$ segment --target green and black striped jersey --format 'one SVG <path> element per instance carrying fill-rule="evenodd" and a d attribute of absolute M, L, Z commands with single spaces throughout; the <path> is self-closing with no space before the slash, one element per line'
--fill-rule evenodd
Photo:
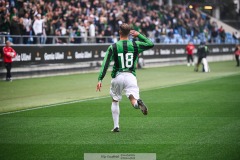
<path fill-rule="evenodd" d="M 141 34 L 138 35 L 139 41 L 124 40 L 120 40 L 117 42 L 108 47 L 108 48 L 105 55 L 99 75 L 98 80 L 101 81 L 104 77 L 111 61 L 114 61 L 113 69 L 111 74 L 112 78 L 115 78 L 118 73 L 121 72 L 130 72 L 136 76 L 135 72 L 138 59 L 138 55 L 144 51 L 153 47 L 155 45 L 150 40 Z"/>

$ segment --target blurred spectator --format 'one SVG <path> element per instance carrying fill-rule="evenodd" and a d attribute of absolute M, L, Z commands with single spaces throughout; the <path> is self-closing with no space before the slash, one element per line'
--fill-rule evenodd
<path fill-rule="evenodd" d="M 12 20 L 14 16 L 16 17 L 20 16 L 18 14 L 18 12 L 17 8 L 13 7 L 10 15 L 10 19 Z"/>
<path fill-rule="evenodd" d="M 20 35 L 23 35 L 25 31 L 25 28 L 23 24 L 23 18 L 20 18 L 19 21 Z M 21 39 L 23 38 L 21 37 L 20 37 Z"/>
<path fill-rule="evenodd" d="M 169 30 L 168 34 L 167 34 L 170 39 L 173 39 L 174 38 L 174 34 L 173 29 L 169 29 Z"/>
<path fill-rule="evenodd" d="M 30 32 L 32 28 L 32 20 L 30 18 L 28 13 L 25 13 L 23 20 L 23 23 L 24 29 L 22 34 L 28 36 L 30 36 Z M 29 42 L 29 37 L 24 37 L 23 39 L 23 43 L 26 44 L 30 43 Z"/>
<path fill-rule="evenodd" d="M 23 17 L 24 33 L 22 34 L 31 35 L 31 26 L 34 26 L 33 30 L 35 35 L 39 36 L 38 39 L 38 43 L 45 43 L 46 37 L 44 36 L 48 36 L 46 43 L 52 43 L 53 39 L 50 37 L 56 35 L 56 30 L 61 29 L 61 34 L 70 36 L 68 29 L 71 26 L 72 31 L 75 32 L 75 36 L 81 36 L 83 40 L 73 38 L 71 42 L 77 43 L 86 42 L 95 42 L 95 39 L 99 34 L 101 37 L 104 30 L 104 36 L 112 36 L 116 33 L 118 34 L 119 25 L 124 22 L 131 24 L 134 29 L 141 32 L 150 38 L 161 37 L 155 41 L 163 41 L 172 28 L 174 34 L 178 34 L 185 40 L 189 41 L 189 39 L 204 39 L 205 29 L 207 29 L 209 38 L 214 42 L 217 42 L 219 36 L 223 42 L 224 36 L 220 34 L 219 29 L 216 22 L 210 23 L 210 18 L 205 15 L 195 6 L 192 10 L 186 5 L 174 5 L 172 6 L 161 4 L 157 1 L 143 1 L 141 6 L 133 1 L 104 1 L 94 0 L 90 1 L 84 0 L 78 1 L 74 0 L 64 1 L 57 0 L 55 1 L 49 0 L 45 1 L 41 0 L 35 1 L 32 0 L 28 1 L 17 0 L 8 1 L 0 1 L 0 32 L 9 32 L 10 24 L 12 17 L 17 16 L 19 19 Z M 44 20 L 38 15 L 47 17 L 43 22 L 39 22 Z M 112 38 L 106 39 L 109 43 Z M 23 43 L 28 43 L 26 38 Z M 76 23 L 78 23 L 78 29 L 76 29 Z M 43 36 L 40 41 L 41 34 Z M 87 36 L 91 37 L 88 40 Z"/>
<path fill-rule="evenodd" d="M 90 21 L 89 24 L 89 33 L 90 39 L 89 37 L 90 42 L 94 43 L 95 41 L 95 35 L 96 37 L 95 30 L 95 24 L 94 26 L 93 21 Z"/>
<path fill-rule="evenodd" d="M 56 30 L 56 31 L 55 35 L 56 33 L 55 42 L 57 44 L 63 44 L 67 43 L 66 38 L 65 38 L 60 37 L 62 36 L 61 34 L 61 30 L 60 29 Z"/>
<path fill-rule="evenodd" d="M 18 18 L 17 16 L 13 16 L 12 19 L 11 23 L 10 24 L 10 34 L 14 36 L 12 36 L 13 41 L 11 41 L 15 44 L 19 44 L 20 42 L 20 38 L 19 36 L 21 35 L 20 26 L 18 19 Z"/>
<path fill-rule="evenodd" d="M 53 12 L 53 14 L 51 20 L 52 18 L 51 22 L 52 28 L 53 26 L 53 31 L 54 31 L 60 27 L 60 14 L 59 16 L 58 11 L 57 11 Z"/>
<path fill-rule="evenodd" d="M 211 25 L 211 30 L 212 28 L 211 35 L 211 43 L 214 43 L 212 42 L 216 43 L 217 42 L 218 32 L 218 27 L 216 22 L 214 20 Z"/>
<path fill-rule="evenodd" d="M 67 42 L 67 38 L 65 38 L 64 37 L 66 37 L 67 33 L 66 24 L 64 21 L 62 21 L 60 28 L 59 26 L 60 33 L 61 31 L 60 35 L 63 36 L 64 39 L 65 39 L 65 42 Z"/>
<path fill-rule="evenodd" d="M 81 22 L 79 27 L 80 33 L 80 35 L 82 38 L 81 42 L 87 42 L 87 30 L 84 23 L 82 22 Z"/>
<path fill-rule="evenodd" d="M 69 42 L 71 43 L 75 43 L 75 38 L 74 40 L 75 34 L 75 33 L 72 27 L 70 26 L 69 26 L 67 31 L 69 35 Z"/>
<path fill-rule="evenodd" d="M 219 28 L 219 33 L 221 40 L 222 43 L 225 43 L 225 39 L 226 35 L 225 31 L 222 26 Z"/>
<path fill-rule="evenodd" d="M 1 14 L 1 15 L 0 19 L 1 17 L 0 22 L 0 32 L 6 32 L 4 33 L 10 32 L 10 14 L 8 13 L 4 14 Z"/>
<path fill-rule="evenodd" d="M 236 31 L 237 32 L 233 32 L 233 37 L 237 43 L 240 41 L 240 36 L 238 32 Z"/>
<path fill-rule="evenodd" d="M 41 43 L 40 39 L 43 34 L 43 19 L 42 21 L 41 16 L 39 13 L 36 17 L 36 18 L 33 24 L 33 30 L 36 36 L 37 36 L 35 44 L 36 43 L 38 44 Z"/>
<path fill-rule="evenodd" d="M 61 35 L 64 36 L 67 34 L 67 30 L 65 24 L 65 22 L 62 22 L 60 28 L 59 28 L 61 32 Z"/>
<path fill-rule="evenodd" d="M 53 14 L 52 12 L 48 12 L 45 19 L 45 30 L 47 37 L 46 43 L 48 44 L 52 44 L 53 42 L 53 37 L 51 37 L 55 35 L 55 28 L 53 24 L 54 23 L 53 21 L 53 17 L 52 19 Z"/>
<path fill-rule="evenodd" d="M 155 42 L 158 43 L 160 43 L 160 30 L 158 26 L 156 26 L 154 32 L 153 30 L 154 34 Z"/>
<path fill-rule="evenodd" d="M 203 32 L 203 36 L 204 36 L 202 40 L 202 41 L 209 42 L 209 32 L 207 28 L 205 28 Z"/>
<path fill-rule="evenodd" d="M 114 35 L 112 34 L 112 30 L 110 26 L 108 26 L 104 32 L 104 37 L 109 37 L 111 38 L 105 38 L 108 40 L 105 42 L 109 43 L 113 43 L 112 37 L 110 36 Z"/>
<path fill-rule="evenodd" d="M 148 30 L 149 26 L 148 23 L 143 22 L 141 26 L 141 33 L 147 37 L 150 36 L 148 34 Z"/>
<path fill-rule="evenodd" d="M 74 35 L 74 43 L 81 43 L 82 42 L 82 38 L 80 38 L 81 34 L 80 27 L 78 23 L 79 22 L 75 22 L 73 27 L 72 30 L 72 31 Z"/>
<path fill-rule="evenodd" d="M 115 35 L 114 33 L 113 37 L 112 41 L 113 39 L 113 43 L 116 43 L 118 40 L 116 33 Z"/>
<path fill-rule="evenodd" d="M 104 38 L 104 31 L 103 31 L 97 36 L 96 41 L 98 43 L 105 43 L 106 42 L 106 38 Z"/>
<path fill-rule="evenodd" d="M 162 28 L 159 30 L 161 30 L 160 34 L 163 36 L 166 36 L 167 34 L 167 28 L 165 24 L 163 24 Z"/>
<path fill-rule="evenodd" d="M 218 34 L 218 30 L 214 28 L 213 28 L 211 36 L 212 38 L 211 39 L 211 43 L 216 43 L 217 41 Z"/>
<path fill-rule="evenodd" d="M 187 30 L 185 29 L 187 28 L 185 24 L 184 20 L 181 15 L 178 15 L 178 19 L 176 21 L 175 27 L 173 28 L 177 28 L 179 34 L 184 38 L 186 37 Z"/>

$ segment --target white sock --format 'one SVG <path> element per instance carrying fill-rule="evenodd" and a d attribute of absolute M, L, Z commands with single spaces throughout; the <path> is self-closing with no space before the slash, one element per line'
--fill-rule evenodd
<path fill-rule="evenodd" d="M 136 101 L 134 105 L 135 110 L 136 109 L 140 109 L 139 108 L 137 101 Z"/>
<path fill-rule="evenodd" d="M 111 111 L 112 111 L 112 115 L 114 123 L 114 128 L 118 127 L 119 129 L 119 114 L 120 116 L 119 102 L 112 102 Z"/>

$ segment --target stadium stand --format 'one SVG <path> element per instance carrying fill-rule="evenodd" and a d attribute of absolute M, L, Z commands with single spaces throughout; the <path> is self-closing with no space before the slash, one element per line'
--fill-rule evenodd
<path fill-rule="evenodd" d="M 168 6 L 170 5 L 159 5 L 158 1 L 142 1 L 141 6 L 136 3 L 126 0 L 120 1 L 111 1 L 113 0 L 103 1 L 95 0 L 91 1 L 83 0 L 79 1 L 73 0 L 65 1 L 39 0 L 21 1 L 13 0 L 9 1 L 5 0 L 0 0 L 0 30 L 1 36 L 0 40 L 2 44 L 7 38 L 16 44 L 34 44 L 39 43 L 44 44 L 81 43 L 113 43 L 118 35 L 118 25 L 124 22 L 131 23 L 133 28 L 141 32 L 150 38 L 156 43 L 173 43 L 184 44 L 191 41 L 197 44 L 201 41 L 207 41 L 211 43 L 239 43 L 239 36 L 234 36 L 229 32 L 225 32 L 224 28 L 220 26 L 214 21 L 210 21 L 211 17 L 203 13 L 197 8 L 190 9 L 188 6 L 178 5 Z"/>

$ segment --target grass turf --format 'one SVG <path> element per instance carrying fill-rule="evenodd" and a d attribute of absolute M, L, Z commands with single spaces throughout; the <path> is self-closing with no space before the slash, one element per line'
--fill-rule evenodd
<path fill-rule="evenodd" d="M 103 82 L 103 90 L 99 93 L 95 92 L 96 85 L 97 81 L 98 73 L 80 74 L 64 76 L 59 76 L 42 78 L 38 78 L 15 80 L 10 83 L 4 81 L 0 81 L 0 112 L 5 112 L 29 108 L 39 106 L 52 104 L 75 100 L 107 96 L 109 95 L 110 79 L 110 72 L 108 72 Z M 198 73 L 193 72 L 193 67 L 180 66 L 176 66 L 155 68 L 149 68 L 137 71 L 138 82 L 141 90 L 142 91 L 158 87 L 162 87 L 197 81 L 235 74 L 240 74 L 240 69 L 234 66 L 235 62 L 230 61 L 226 62 L 209 63 L 212 71 L 210 74 Z"/>
<path fill-rule="evenodd" d="M 143 116 L 140 111 L 131 108 L 128 101 L 125 97 L 120 105 L 121 109 L 120 122 L 121 132 L 115 134 L 110 132 L 112 125 L 112 121 L 110 109 L 110 98 L 104 98 L 96 100 L 83 101 L 83 102 L 23 112 L 0 116 L 0 159 L 79 159 L 83 159 L 83 153 L 90 153 L 157 153 L 157 159 L 240 159 L 240 101 L 239 97 L 240 91 L 240 75 L 231 75 L 239 72 L 233 68 L 232 71 L 223 70 L 222 64 L 231 64 L 227 62 L 225 63 L 215 63 L 211 66 L 215 71 L 208 74 L 196 73 L 190 73 L 198 78 L 193 80 L 190 74 L 189 76 L 186 70 L 182 71 L 187 75 L 180 74 L 182 66 L 158 68 L 148 69 L 139 73 L 140 77 L 147 73 L 152 74 L 156 71 L 160 72 L 157 78 L 164 74 L 164 79 L 169 81 L 168 85 L 183 83 L 186 84 L 163 88 L 160 81 L 155 83 L 155 90 L 152 83 L 147 87 L 145 86 L 147 81 L 150 77 L 143 78 L 140 82 L 145 91 L 141 92 L 141 96 L 149 107 L 150 111 L 149 116 Z M 50 78 L 44 78 L 42 79 L 33 79 L 33 81 L 43 81 Z M 188 83 L 197 80 L 203 80 L 195 83 Z M 174 78 L 173 73 L 176 73 L 178 79 Z M 75 74 L 69 81 L 74 81 Z M 29 80 L 18 80 L 22 83 Z M 103 91 L 102 95 L 108 94 Z M 106 85 L 104 90 L 108 90 Z M 91 78 L 92 74 L 88 77 Z"/>

